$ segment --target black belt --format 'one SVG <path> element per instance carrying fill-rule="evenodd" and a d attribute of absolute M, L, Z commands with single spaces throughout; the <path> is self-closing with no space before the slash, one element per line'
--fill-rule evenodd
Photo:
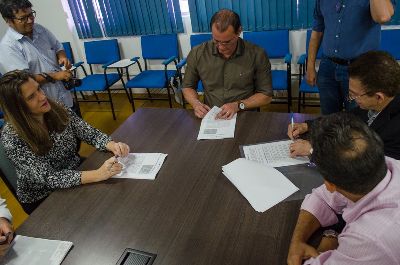
<path fill-rule="evenodd" d="M 335 63 L 340 65 L 344 65 L 347 66 L 351 64 L 355 59 L 346 60 L 344 59 L 333 57 L 326 57 L 330 60 Z"/>

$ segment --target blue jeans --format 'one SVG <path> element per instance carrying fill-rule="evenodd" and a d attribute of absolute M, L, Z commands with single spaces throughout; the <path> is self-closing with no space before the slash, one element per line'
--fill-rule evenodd
<path fill-rule="evenodd" d="M 327 58 L 323 58 L 320 63 L 320 64 L 317 76 L 317 85 L 320 91 L 321 113 L 325 115 L 338 112 L 343 110 L 343 106 L 347 110 L 353 109 L 356 105 L 346 100 L 349 92 L 349 87 L 348 66 L 336 64 Z"/>

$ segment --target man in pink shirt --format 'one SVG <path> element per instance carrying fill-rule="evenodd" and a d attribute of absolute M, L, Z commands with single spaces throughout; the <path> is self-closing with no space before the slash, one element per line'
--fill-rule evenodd
<path fill-rule="evenodd" d="M 337 113 L 332 115 L 321 118 L 314 123 L 311 130 L 311 140 L 313 148 L 312 159 L 325 180 L 325 184 L 316 189 L 304 199 L 292 238 L 287 261 L 288 265 L 298 265 L 303 264 L 368 265 L 389 265 L 400 264 L 400 161 L 384 156 L 383 144 L 378 135 L 368 128 L 366 124 L 351 114 Z M 306 243 L 313 233 L 321 227 L 327 227 L 338 223 L 337 214 L 341 214 L 346 224 L 340 234 L 332 230 L 325 231 L 317 249 Z"/>

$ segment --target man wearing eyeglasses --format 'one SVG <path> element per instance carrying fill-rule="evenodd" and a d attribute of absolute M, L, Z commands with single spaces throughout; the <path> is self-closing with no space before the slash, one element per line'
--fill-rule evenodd
<path fill-rule="evenodd" d="M 315 4 L 314 15 L 313 29 L 308 49 L 307 71 L 306 78 L 309 85 L 317 85 L 320 92 L 321 112 L 325 115 L 343 110 L 343 104 L 346 110 L 350 109 L 355 106 L 345 100 L 348 94 L 348 88 L 349 84 L 347 67 L 355 58 L 364 53 L 371 50 L 378 50 L 380 45 L 380 39 L 381 25 L 389 21 L 394 13 L 395 0 L 317 0 Z M 316 58 L 318 50 L 321 45 L 323 56 L 319 66 L 318 77 L 316 74 Z"/>
<path fill-rule="evenodd" d="M 211 107 L 218 106 L 221 110 L 216 117 L 222 119 L 231 119 L 238 111 L 258 108 L 271 102 L 272 94 L 271 66 L 267 56 L 262 48 L 245 41 L 240 38 L 241 30 L 241 25 L 239 16 L 234 11 L 223 9 L 213 15 L 210 25 L 212 30 L 212 34 L 213 40 L 204 43 L 192 49 L 187 58 L 187 66 L 183 83 L 183 94 L 187 102 L 191 104 L 197 117 L 202 118 L 207 114 Z M 200 79 L 204 88 L 204 103 L 200 102 L 196 90 Z"/>
<path fill-rule="evenodd" d="M 396 60 L 386 52 L 380 51 L 371 51 L 362 55 L 349 65 L 349 70 L 350 83 L 349 94 L 347 100 L 350 102 L 356 102 L 359 107 L 350 111 L 361 119 L 383 139 L 385 155 L 400 160 L 400 66 Z M 309 155 L 313 149 L 310 142 L 306 140 L 298 139 L 290 145 L 290 153 L 292 157 Z M 288 136 L 293 139 L 308 131 L 314 121 L 311 120 L 304 123 L 297 123 L 288 125 Z"/>
<path fill-rule="evenodd" d="M 73 101 L 71 93 L 66 89 L 61 81 L 67 81 L 72 77 L 72 73 L 68 70 L 61 70 L 60 65 L 64 65 L 66 69 L 70 69 L 71 65 L 65 53 L 61 44 L 49 30 L 34 22 L 36 13 L 32 8 L 32 4 L 26 0 L 0 0 L 0 12 L 6 22 L 10 26 L 0 43 L 0 69 L 3 73 L 18 69 L 21 70 L 27 70 L 34 74 L 36 81 L 40 83 L 47 96 L 55 100 L 63 103 L 68 107 L 73 107 Z"/>

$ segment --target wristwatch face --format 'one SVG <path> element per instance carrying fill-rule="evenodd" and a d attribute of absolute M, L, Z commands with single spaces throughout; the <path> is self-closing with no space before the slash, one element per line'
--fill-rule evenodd
<path fill-rule="evenodd" d="M 239 105 L 239 109 L 242 110 L 244 110 L 245 109 L 245 105 L 242 101 Z"/>

